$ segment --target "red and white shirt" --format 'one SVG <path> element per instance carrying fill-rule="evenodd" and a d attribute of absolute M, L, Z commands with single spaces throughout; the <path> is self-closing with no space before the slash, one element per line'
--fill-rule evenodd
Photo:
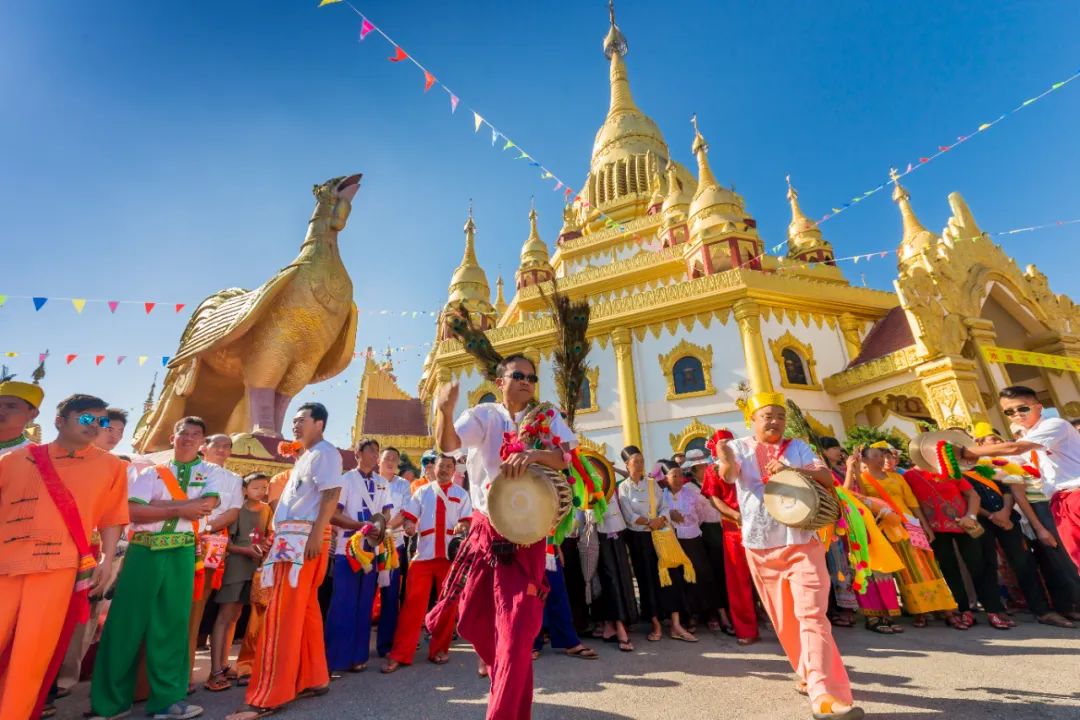
<path fill-rule="evenodd" d="M 443 487 L 434 481 L 418 489 L 406 503 L 402 512 L 406 519 L 416 523 L 418 539 L 416 552 L 412 560 L 419 561 L 448 558 L 447 549 L 457 522 L 470 519 L 472 512 L 472 506 L 469 493 L 452 482 Z"/>

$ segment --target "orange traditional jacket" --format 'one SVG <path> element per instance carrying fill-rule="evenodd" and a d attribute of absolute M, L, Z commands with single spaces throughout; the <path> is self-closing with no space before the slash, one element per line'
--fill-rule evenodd
<path fill-rule="evenodd" d="M 18 575 L 78 567 L 78 553 L 66 525 L 51 498 L 26 448 L 0 456 L 0 575 Z M 128 524 L 127 480 L 125 463 L 117 457 L 94 447 L 70 455 L 54 443 L 47 446 L 57 473 L 75 499 L 87 538 L 98 528 Z"/>

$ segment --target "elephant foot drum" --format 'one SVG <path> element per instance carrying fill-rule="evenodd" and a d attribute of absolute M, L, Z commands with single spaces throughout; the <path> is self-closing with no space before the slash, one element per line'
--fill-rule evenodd
<path fill-rule="evenodd" d="M 836 494 L 832 489 L 824 487 L 807 474 L 795 469 L 787 469 L 769 476 L 764 492 L 764 505 L 769 514 L 777 521 L 790 527 L 806 530 L 817 530 L 832 524 L 840 517 L 840 504 Z"/>
<path fill-rule="evenodd" d="M 506 477 L 501 473 L 492 482 L 488 497 L 488 515 L 495 530 L 509 541 L 519 545 L 530 545 L 546 538 L 572 507 L 572 493 L 563 473 L 536 463 L 528 467 L 525 473 L 516 477 Z"/>

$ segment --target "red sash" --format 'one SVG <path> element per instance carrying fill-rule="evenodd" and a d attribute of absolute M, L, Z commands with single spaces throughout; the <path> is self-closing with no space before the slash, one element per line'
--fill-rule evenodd
<path fill-rule="evenodd" d="M 72 598 L 68 605 L 60 635 L 44 677 L 31 717 L 38 717 L 45 702 L 50 688 L 59 670 L 65 656 L 76 626 L 89 620 L 89 601 L 88 596 L 89 584 L 96 562 L 90 552 L 90 548 L 75 499 L 59 477 L 50 457 L 47 445 L 29 446 L 28 451 L 36 466 L 46 488 L 70 534 L 79 554 L 79 563 Z M 10 660 L 10 645 L 0 658 L 0 675 L 4 672 Z"/>
<path fill-rule="evenodd" d="M 195 553 L 196 557 L 193 590 L 193 599 L 200 599 L 205 589 L 205 573 L 199 543 L 199 525 L 198 520 L 192 520 L 191 522 L 196 541 Z M 190 500 L 187 493 L 182 489 L 174 473 L 165 464 L 155 465 L 155 469 L 173 500 L 178 502 Z"/>
<path fill-rule="evenodd" d="M 771 460 L 778 460 L 782 458 L 787 448 L 792 442 L 792 438 L 785 438 L 779 443 L 775 456 L 770 453 L 770 447 L 764 443 L 757 442 L 755 446 L 755 455 L 759 470 L 759 474 L 763 483 L 767 483 L 769 478 L 766 468 Z"/>

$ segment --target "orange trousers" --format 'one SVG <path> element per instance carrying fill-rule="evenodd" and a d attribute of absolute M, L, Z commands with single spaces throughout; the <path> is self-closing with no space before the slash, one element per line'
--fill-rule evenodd
<path fill-rule="evenodd" d="M 76 569 L 72 568 L 13 576 L 0 576 L 0 655 L 8 655 L 0 681 L 0 720 L 28 720 L 37 702 L 50 662 L 54 655 L 72 596 Z"/>
<path fill-rule="evenodd" d="M 450 569 L 450 561 L 446 558 L 411 562 L 405 589 L 405 601 L 399 617 L 392 648 L 389 654 L 389 658 L 406 665 L 412 664 L 427 610 L 432 587 L 440 591 Z M 434 659 L 438 654 L 449 652 L 456 616 L 453 611 L 442 614 L 429 642 L 428 659 Z"/>
<path fill-rule="evenodd" d="M 761 550 L 745 548 L 751 574 L 764 606 L 773 624 L 782 647 L 798 676 L 806 682 L 812 703 L 825 694 L 843 703 L 852 704 L 850 682 L 827 618 L 830 580 L 826 566 L 824 545 L 815 540 L 809 543 Z"/>
<path fill-rule="evenodd" d="M 318 589 L 325 579 L 328 564 L 329 542 L 327 538 L 317 559 L 306 561 L 301 569 L 296 587 L 291 586 L 288 579 L 290 566 L 280 562 L 274 566 L 274 580 L 254 660 L 251 679 L 244 702 L 255 707 L 275 708 L 294 700 L 302 690 L 327 686 L 329 678 L 322 617 L 318 599 Z"/>

